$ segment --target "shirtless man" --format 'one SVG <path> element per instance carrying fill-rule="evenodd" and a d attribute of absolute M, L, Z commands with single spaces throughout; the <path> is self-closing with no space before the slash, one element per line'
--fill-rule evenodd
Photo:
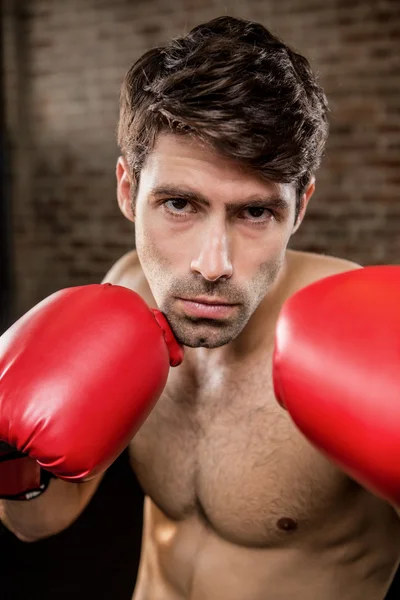
<path fill-rule="evenodd" d="M 145 523 L 141 565 L 134 600 L 272 600 L 296 598 L 307 600 L 382 600 L 386 594 L 400 559 L 400 523 L 395 508 L 344 473 L 306 440 L 274 398 L 271 373 L 276 321 L 283 303 L 298 290 L 327 276 L 359 268 L 346 260 L 286 250 L 290 239 L 301 224 L 315 186 L 315 176 L 327 135 L 326 100 L 305 59 L 292 52 L 259 25 L 225 17 L 198 27 L 184 38 L 148 52 L 129 70 L 122 88 L 119 139 L 122 155 L 117 164 L 118 200 L 122 213 L 135 224 L 137 250 L 119 259 L 104 280 L 137 291 L 149 305 L 163 310 L 178 340 L 186 346 L 184 362 L 170 373 L 161 398 L 130 444 L 131 463 L 146 494 Z M 43 495 L 27 503 L 3 502 L 1 518 L 21 539 L 34 540 L 64 528 L 76 518 L 98 487 L 99 477 L 80 485 L 52 479 Z"/>

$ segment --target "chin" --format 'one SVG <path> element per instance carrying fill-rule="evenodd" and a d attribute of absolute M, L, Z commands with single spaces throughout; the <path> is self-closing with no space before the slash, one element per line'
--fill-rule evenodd
<path fill-rule="evenodd" d="M 198 348 L 203 347 L 208 349 L 212 349 L 221 347 L 229 343 L 232 339 L 226 340 L 211 340 L 204 337 L 200 337 L 199 339 L 195 340 L 189 338 L 185 340 L 179 340 L 182 345 L 187 347 L 194 348 Z"/>
<path fill-rule="evenodd" d="M 175 323 L 170 321 L 172 329 L 178 342 L 185 346 L 193 348 L 203 347 L 210 349 L 221 347 L 231 342 L 238 336 L 241 331 L 234 327 L 230 324 L 218 322 L 211 324 L 208 321 L 206 324 L 194 323 L 189 324 L 180 322 Z"/>

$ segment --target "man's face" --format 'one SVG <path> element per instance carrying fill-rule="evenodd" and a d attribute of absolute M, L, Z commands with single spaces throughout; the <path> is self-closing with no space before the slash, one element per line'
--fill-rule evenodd
<path fill-rule="evenodd" d="M 149 155 L 141 172 L 137 188 L 131 184 L 122 158 L 117 166 L 119 203 L 124 214 L 135 222 L 137 252 L 145 275 L 158 306 L 166 316 L 178 340 L 186 346 L 214 348 L 227 344 L 238 336 L 275 281 L 283 264 L 287 243 L 294 230 L 296 195 L 294 185 L 267 182 L 194 139 L 171 134 L 161 134 L 154 149 Z M 134 214 L 130 207 L 134 200 Z"/>

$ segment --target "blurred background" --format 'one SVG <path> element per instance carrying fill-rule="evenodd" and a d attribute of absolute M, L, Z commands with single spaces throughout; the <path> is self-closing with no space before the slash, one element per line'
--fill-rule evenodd
<path fill-rule="evenodd" d="M 116 130 L 119 88 L 126 69 L 148 48 L 185 33 L 200 22 L 225 14 L 260 21 L 307 57 L 318 72 L 329 99 L 331 131 L 326 156 L 317 178 L 317 189 L 304 224 L 292 241 L 292 247 L 341 256 L 365 264 L 400 262 L 400 4 L 399 0 L 174 0 L 2 0 L 2 147 L 1 250 L 3 320 L 7 304 L 11 301 L 10 318 L 15 318 L 49 293 L 66 286 L 98 282 L 115 260 L 134 245 L 133 229 L 118 211 L 115 196 Z M 13 298 L 8 293 L 10 282 L 14 283 Z"/>
<path fill-rule="evenodd" d="M 400 263 L 400 0 L 134 0 L 3 0 L 1 7 L 0 158 L 0 307 L 1 329 L 48 294 L 62 287 L 99 282 L 115 260 L 134 245 L 133 228 L 118 211 L 115 195 L 116 130 L 119 88 L 125 71 L 144 51 L 209 19 L 225 14 L 260 21 L 308 58 L 318 74 L 329 98 L 331 131 L 326 156 L 317 178 L 317 190 L 303 226 L 293 239 L 292 247 L 344 257 L 365 264 Z M 18 574 L 35 570 L 38 582 L 44 574 L 39 568 L 56 552 L 63 554 L 66 572 L 71 565 L 90 570 L 87 561 L 101 574 L 96 598 L 129 598 L 135 575 L 127 566 L 137 561 L 138 548 L 132 548 L 132 537 L 137 525 L 132 516 L 130 498 L 138 497 L 134 482 L 127 483 L 126 458 L 121 467 L 113 467 L 102 489 L 72 529 L 53 539 L 28 548 L 3 531 L 3 545 L 10 558 L 0 574 L 0 584 L 7 577 L 13 587 Z M 39 582 L 36 596 L 30 581 L 25 595 L 12 592 L 6 598 L 45 597 Z M 74 598 L 94 597 L 92 585 L 89 592 L 74 590 Z M 126 591 L 116 592 L 116 580 L 120 581 L 124 570 Z M 66 599 L 72 595 L 65 587 L 66 578 L 61 571 L 53 581 L 63 581 Z M 115 504 L 116 495 L 126 498 L 126 510 Z M 24 572 L 15 569 L 20 560 L 27 562 Z M 114 527 L 104 518 L 104 514 L 114 516 Z M 65 597 L 51 589 L 50 597 Z M 393 586 L 390 598 L 400 597 Z M 122 516 L 117 528 L 114 515 Z"/>

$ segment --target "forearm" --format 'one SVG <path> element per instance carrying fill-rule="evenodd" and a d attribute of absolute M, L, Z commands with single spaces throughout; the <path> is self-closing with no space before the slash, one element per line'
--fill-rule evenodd
<path fill-rule="evenodd" d="M 63 481 L 59 479 L 52 479 L 44 493 L 37 497 L 28 501 L 0 500 L 0 521 L 22 541 L 31 542 L 54 535 L 70 526 L 78 517 L 92 498 L 101 480 L 102 474 L 85 483 L 72 483 Z"/>

